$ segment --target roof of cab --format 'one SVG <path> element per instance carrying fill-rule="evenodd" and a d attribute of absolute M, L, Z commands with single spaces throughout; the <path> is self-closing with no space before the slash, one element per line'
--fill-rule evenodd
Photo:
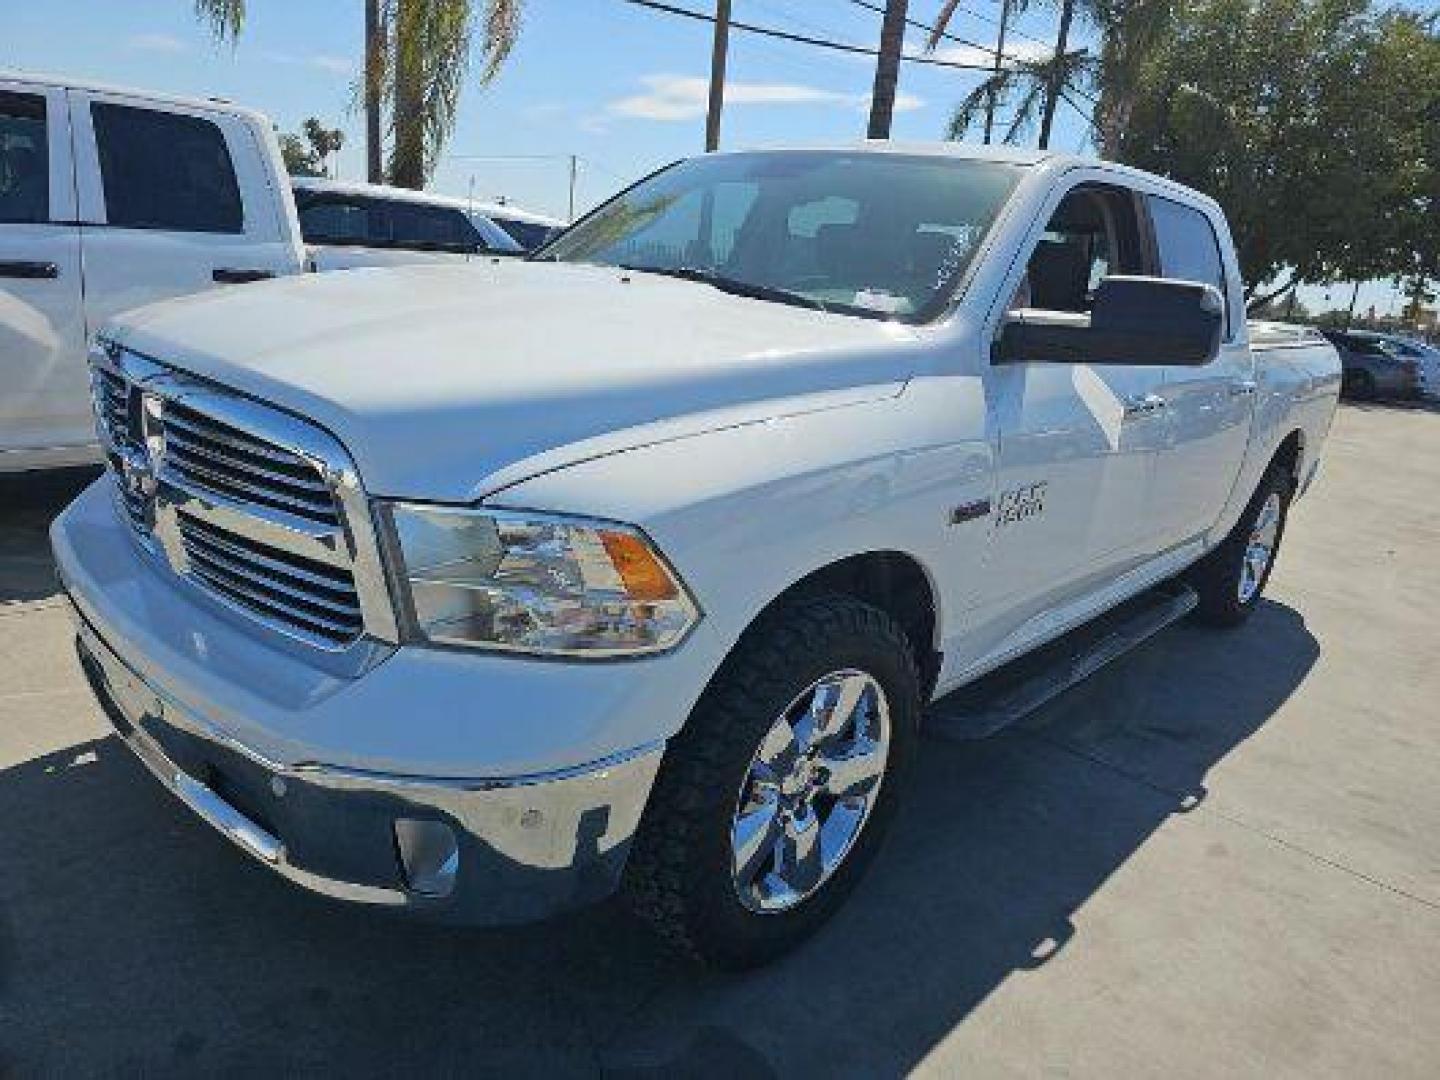
<path fill-rule="evenodd" d="M 481 211 L 481 204 L 461 198 L 396 186 L 342 181 L 316 177 L 292 176 L 290 180 L 293 188 L 302 190 L 360 196 L 366 195 L 398 201 L 403 201 L 450 207 L 456 209 Z"/>
<path fill-rule="evenodd" d="M 127 97 L 150 102 L 203 110 L 220 111 L 245 116 L 259 121 L 268 126 L 270 122 L 264 114 L 252 108 L 218 97 L 198 97 L 169 94 L 130 87 L 118 86 L 71 76 L 29 72 L 0 68 L 0 80 L 34 87 L 71 89 Z"/>

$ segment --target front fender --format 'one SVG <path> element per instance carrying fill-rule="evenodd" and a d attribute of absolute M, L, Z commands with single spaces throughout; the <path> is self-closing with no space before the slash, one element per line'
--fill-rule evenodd
<path fill-rule="evenodd" d="M 683 577 L 704 612 L 704 630 L 680 648 L 712 650 L 702 667 L 714 671 L 758 613 L 796 582 L 841 559 L 872 552 L 897 552 L 913 557 L 932 581 L 939 611 L 941 641 L 959 631 L 988 538 L 984 521 L 952 524 L 954 507 L 993 495 L 993 456 L 978 379 L 955 376 L 926 380 L 899 397 L 706 434 L 607 456 L 524 481 L 487 500 L 487 505 L 588 515 L 628 522 L 645 529 Z"/>

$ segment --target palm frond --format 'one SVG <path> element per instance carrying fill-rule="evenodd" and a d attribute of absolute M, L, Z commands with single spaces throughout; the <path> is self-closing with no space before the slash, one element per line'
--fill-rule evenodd
<path fill-rule="evenodd" d="M 207 24 L 216 40 L 221 42 L 237 40 L 246 18 L 246 0 L 195 0 L 194 12 L 197 19 Z"/>
<path fill-rule="evenodd" d="M 482 83 L 488 84 L 496 77 L 512 50 L 520 34 L 526 0 L 487 0 L 487 8 L 482 22 L 481 53 L 485 61 L 481 76 Z"/>

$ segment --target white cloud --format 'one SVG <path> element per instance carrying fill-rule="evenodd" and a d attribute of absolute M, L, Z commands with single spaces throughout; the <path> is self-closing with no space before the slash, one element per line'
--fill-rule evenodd
<path fill-rule="evenodd" d="M 708 81 L 705 77 L 654 73 L 640 78 L 646 92 L 611 101 L 607 107 L 607 112 L 629 117 L 654 120 L 680 120 L 704 115 L 708 101 Z M 731 81 L 726 84 L 725 106 L 769 105 L 818 105 L 848 108 L 867 108 L 869 103 L 869 95 L 838 92 L 801 84 L 783 83 L 752 83 Z M 913 95 L 900 94 L 896 102 L 896 111 L 909 111 L 923 107 L 925 101 Z"/>
<path fill-rule="evenodd" d="M 355 64 L 347 58 L 328 54 L 299 55 L 282 51 L 266 50 L 259 54 L 260 59 L 271 63 L 289 65 L 301 65 L 324 71 L 331 74 L 350 75 L 355 69 Z"/>
<path fill-rule="evenodd" d="M 335 74 L 348 75 L 355 69 L 351 61 L 345 58 L 326 54 L 318 54 L 309 57 L 307 61 L 310 66 Z"/>
<path fill-rule="evenodd" d="M 993 67 L 995 44 L 991 42 L 983 45 L 956 44 L 938 48 L 934 58 L 951 63 L 963 64 L 986 68 Z M 1006 66 L 1010 66 L 1016 59 L 1032 62 L 1045 60 L 1053 53 L 1050 47 L 1042 43 L 1023 41 L 1007 41 L 1005 48 Z"/>
<path fill-rule="evenodd" d="M 180 39 L 170 35 L 159 33 L 142 33 L 129 36 L 125 42 L 126 47 L 132 50 L 174 54 L 188 52 L 190 48 L 188 44 Z"/>

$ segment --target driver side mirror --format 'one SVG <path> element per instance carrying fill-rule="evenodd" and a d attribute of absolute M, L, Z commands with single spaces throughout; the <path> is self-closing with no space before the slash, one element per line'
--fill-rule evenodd
<path fill-rule="evenodd" d="M 1213 360 L 1218 351 L 1224 320 L 1224 299 L 1213 285 L 1135 276 L 1113 276 L 1103 279 L 1095 292 L 1092 311 L 1088 314 L 1023 309 L 1010 313 L 992 350 L 994 364 L 1033 363 L 1081 363 L 1103 365 L 1167 365 L 1202 366 Z"/>

